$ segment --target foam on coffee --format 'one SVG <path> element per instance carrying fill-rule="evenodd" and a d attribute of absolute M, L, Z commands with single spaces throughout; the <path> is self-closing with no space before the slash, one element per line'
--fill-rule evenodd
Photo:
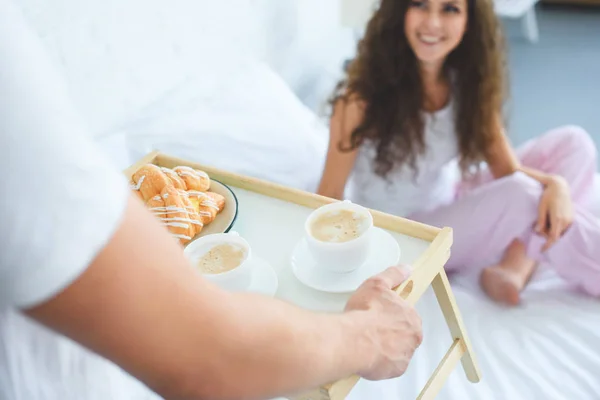
<path fill-rule="evenodd" d="M 368 222 L 365 216 L 351 210 L 343 210 L 329 211 L 317 216 L 312 222 L 310 226 L 310 233 L 316 239 L 325 242 L 331 242 L 335 243 L 346 242 L 357 238 L 363 234 L 367 227 Z"/>
<path fill-rule="evenodd" d="M 201 273 L 208 274 L 220 274 L 234 269 L 243 263 L 246 257 L 246 252 L 244 248 L 238 245 L 227 243 L 222 243 L 214 246 L 199 258 L 196 264 Z"/>

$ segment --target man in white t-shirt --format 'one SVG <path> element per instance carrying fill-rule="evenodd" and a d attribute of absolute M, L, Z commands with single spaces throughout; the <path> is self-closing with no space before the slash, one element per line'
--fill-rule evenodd
<path fill-rule="evenodd" d="M 363 285 L 349 302 L 344 313 L 329 315 L 310 313 L 274 299 L 248 294 L 232 294 L 221 290 L 202 279 L 187 263 L 179 246 L 139 201 L 132 198 L 126 181 L 94 145 L 68 97 L 64 84 L 53 70 L 38 40 L 26 27 L 21 15 L 8 0 L 0 0 L 0 183 L 3 191 L 0 206 L 0 313 L 15 309 L 117 364 L 160 395 L 167 398 L 254 399 L 296 392 L 353 374 L 370 379 L 382 379 L 402 375 L 421 340 L 421 322 L 415 311 L 391 290 L 406 278 L 400 268 L 392 268 Z"/>

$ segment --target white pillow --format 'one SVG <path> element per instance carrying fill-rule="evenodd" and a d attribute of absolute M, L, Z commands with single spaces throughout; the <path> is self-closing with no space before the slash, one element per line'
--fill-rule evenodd
<path fill-rule="evenodd" d="M 184 158 L 235 172 L 306 190 L 314 191 L 320 178 L 327 146 L 328 130 L 321 120 L 300 101 L 282 79 L 264 63 L 256 60 L 247 60 L 226 72 L 204 77 L 218 81 L 213 91 L 202 90 L 205 86 L 193 80 L 189 80 L 149 107 L 137 118 L 121 128 L 120 133 L 125 134 L 135 159 L 154 149 Z"/>

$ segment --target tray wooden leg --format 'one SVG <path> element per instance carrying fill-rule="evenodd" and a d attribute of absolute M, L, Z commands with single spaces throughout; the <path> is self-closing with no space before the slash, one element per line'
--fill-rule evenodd
<path fill-rule="evenodd" d="M 449 328 L 455 343 L 457 340 L 466 348 L 461 360 L 462 365 L 467 377 L 471 382 L 476 383 L 480 381 L 481 377 L 481 373 L 473 350 L 464 325 L 449 282 L 445 270 L 442 268 L 432 282 L 432 287 Z"/>
<path fill-rule="evenodd" d="M 453 343 L 436 369 L 417 398 L 417 400 L 430 400 L 434 399 L 442 388 L 448 377 L 466 352 L 463 340 L 457 339 Z"/>

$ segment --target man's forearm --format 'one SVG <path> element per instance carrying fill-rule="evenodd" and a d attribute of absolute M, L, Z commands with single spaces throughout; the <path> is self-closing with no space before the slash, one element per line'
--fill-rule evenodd
<path fill-rule="evenodd" d="M 206 381 L 206 395 L 213 399 L 261 399 L 281 393 L 291 393 L 312 388 L 350 375 L 368 367 L 371 352 L 366 334 L 368 322 L 365 313 L 357 312 L 336 315 L 314 314 L 286 304 L 250 295 L 234 295 L 225 306 L 229 314 L 211 334 L 219 336 L 220 340 L 208 349 L 212 363 L 211 370 L 197 376 Z"/>
<path fill-rule="evenodd" d="M 280 393 L 311 388 L 368 367 L 370 350 L 367 336 L 362 333 L 371 325 L 362 312 L 340 315 L 314 314 L 285 303 L 253 295 L 227 293 L 210 284 L 191 268 L 180 249 L 153 217 L 144 210 L 142 205 L 132 200 L 122 225 L 113 238 L 84 273 L 71 285 L 51 300 L 27 311 L 30 316 L 115 362 L 167 399 L 264 399 Z"/>

